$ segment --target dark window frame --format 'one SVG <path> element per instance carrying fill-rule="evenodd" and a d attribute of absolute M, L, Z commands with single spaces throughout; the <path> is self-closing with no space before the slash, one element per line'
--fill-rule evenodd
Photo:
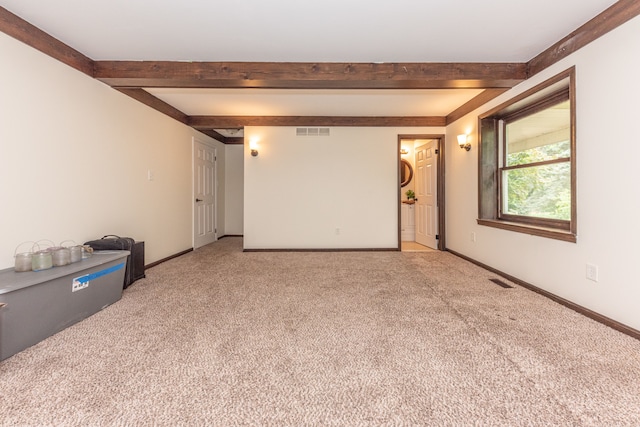
<path fill-rule="evenodd" d="M 478 224 L 523 233 L 572 242 L 577 241 L 576 165 L 576 124 L 575 67 L 572 67 L 483 114 L 478 117 L 478 139 L 479 143 L 478 166 Z M 564 220 L 506 214 L 502 212 L 502 171 L 523 167 L 522 165 L 506 166 L 505 129 L 507 122 L 536 113 L 566 100 L 570 101 L 570 157 L 530 163 L 524 167 L 530 167 L 569 161 L 570 167 L 571 217 L 568 221 Z"/>

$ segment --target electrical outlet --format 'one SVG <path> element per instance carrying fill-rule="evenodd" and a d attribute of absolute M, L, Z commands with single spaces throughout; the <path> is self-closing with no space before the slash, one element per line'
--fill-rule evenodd
<path fill-rule="evenodd" d="M 149 181 L 153 181 L 154 179 L 154 171 L 149 169 L 148 172 L 148 179 Z"/>
<path fill-rule="evenodd" d="M 470 235 L 470 241 L 472 242 L 476 242 L 476 234 L 475 232 L 471 232 Z"/>
<path fill-rule="evenodd" d="M 335 234 L 338 235 L 340 235 L 340 228 L 336 228 L 335 230 Z"/>
<path fill-rule="evenodd" d="M 593 264 L 586 264 L 586 278 L 595 282 L 598 282 L 598 266 Z"/>

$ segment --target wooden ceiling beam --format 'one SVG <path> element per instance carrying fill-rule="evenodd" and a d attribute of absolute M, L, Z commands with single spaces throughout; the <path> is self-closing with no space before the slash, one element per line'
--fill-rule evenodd
<path fill-rule="evenodd" d="M 0 30 L 10 36 L 32 47 L 73 68 L 93 77 L 93 60 L 48 34 L 4 8 L 0 6 Z"/>
<path fill-rule="evenodd" d="M 185 62 L 163 61 L 94 61 L 0 6 L 0 31 L 88 75 L 98 79 L 139 101 L 179 121 L 209 134 L 220 136 L 213 128 L 241 127 L 246 125 L 267 126 L 447 126 L 515 85 L 536 74 L 619 26 L 640 14 L 640 3 L 636 0 L 619 0 L 603 12 L 526 63 L 272 63 L 250 62 Z M 309 117 L 189 116 L 145 91 L 144 87 L 223 88 L 331 89 L 449 89 L 480 88 L 487 89 L 445 117 Z M 234 139 L 228 138 L 228 143 L 240 143 Z"/>
<path fill-rule="evenodd" d="M 457 89 L 480 88 L 510 88 L 526 79 L 526 63 L 284 63 L 262 62 L 185 62 L 163 61 L 94 61 L 94 73 L 96 78 L 112 86 L 143 87 L 224 88 L 330 89 Z"/>
<path fill-rule="evenodd" d="M 450 124 L 470 113 L 498 96 L 509 89 L 487 89 L 456 109 L 446 116 L 446 125 Z"/>
<path fill-rule="evenodd" d="M 357 116 L 189 116 L 188 125 L 198 130 L 220 128 L 240 128 L 246 126 L 307 126 L 360 127 L 438 127 L 446 125 L 446 118 L 438 116 L 420 117 L 383 117 Z"/>
<path fill-rule="evenodd" d="M 179 121 L 187 125 L 189 117 L 181 111 L 163 101 L 141 88 L 116 88 L 117 90 L 146 105 Z"/>
<path fill-rule="evenodd" d="M 527 72 L 530 77 L 540 72 L 607 33 L 635 17 L 640 15 L 640 1 L 636 0 L 619 0 L 607 9 L 556 43 L 532 59 L 527 64 Z"/>

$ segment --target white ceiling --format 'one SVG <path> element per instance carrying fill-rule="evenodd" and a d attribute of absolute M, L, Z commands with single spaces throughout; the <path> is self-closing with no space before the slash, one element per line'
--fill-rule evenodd
<path fill-rule="evenodd" d="M 326 0 L 313 2 L 302 0 L 245 0 L 241 1 L 189 0 L 0 0 L 0 5 L 94 60 L 238 61 L 265 62 L 526 62 L 613 4 L 615 0 Z M 317 90 L 313 91 L 252 89 L 148 89 L 151 93 L 189 115 L 262 115 L 437 116 L 446 115 L 477 94 L 478 90 Z"/>
<path fill-rule="evenodd" d="M 356 111 L 358 116 L 445 116 L 458 107 L 480 93 L 482 89 L 440 90 L 341 90 L 329 89 L 320 90 L 234 89 L 190 89 L 152 88 L 147 91 L 189 115 L 213 115 L 288 116 L 350 116 Z M 341 99 L 337 104 L 336 99 Z"/>
<path fill-rule="evenodd" d="M 244 0 L 240 1 L 190 0 L 0 0 L 0 5 L 95 60 L 246 61 L 289 62 L 526 62 L 614 3 L 614 0 L 383 0 Z"/>

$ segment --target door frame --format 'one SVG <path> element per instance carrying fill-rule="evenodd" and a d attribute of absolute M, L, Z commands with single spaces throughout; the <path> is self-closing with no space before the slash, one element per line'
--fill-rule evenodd
<path fill-rule="evenodd" d="M 197 227 L 195 217 L 195 212 L 196 208 L 195 204 L 196 194 L 196 188 L 195 184 L 196 180 L 196 170 L 195 161 L 196 145 L 201 144 L 214 150 L 216 159 L 215 162 L 215 169 L 213 186 L 214 198 L 214 237 L 214 242 L 218 240 L 218 235 L 217 231 L 218 225 L 218 175 L 217 152 L 217 147 L 214 145 L 200 138 L 193 136 L 192 139 L 192 154 L 191 158 L 192 162 L 192 175 L 191 179 L 192 187 L 191 195 L 192 211 L 191 217 L 192 221 L 192 247 L 196 249 L 196 237 Z"/>
<path fill-rule="evenodd" d="M 438 238 L 437 249 L 443 251 L 446 249 L 445 206 L 445 134 L 399 134 L 397 138 L 397 186 L 398 190 L 397 207 L 398 237 L 398 251 L 401 251 L 401 203 L 402 199 L 401 176 L 401 148 L 402 140 L 431 139 L 437 140 L 438 157 L 436 162 L 437 168 L 437 185 L 438 225 Z"/>

